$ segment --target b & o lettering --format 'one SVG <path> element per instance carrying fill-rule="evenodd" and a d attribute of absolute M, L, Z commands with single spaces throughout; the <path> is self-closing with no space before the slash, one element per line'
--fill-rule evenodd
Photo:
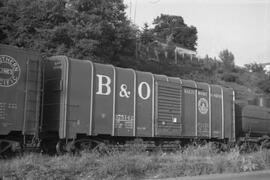
<path fill-rule="evenodd" d="M 149 84 L 145 82 L 141 82 L 138 87 L 138 93 L 140 98 L 144 100 L 146 100 L 150 97 L 151 93 L 151 90 Z M 146 95 L 143 95 L 142 92 L 143 87 L 147 88 L 146 89 Z"/>
<path fill-rule="evenodd" d="M 98 92 L 97 90 L 96 94 L 101 95 L 109 95 L 111 92 L 111 86 L 110 88 L 111 81 L 110 77 L 103 75 L 96 74 L 98 75 L 96 75 L 98 79 Z"/>

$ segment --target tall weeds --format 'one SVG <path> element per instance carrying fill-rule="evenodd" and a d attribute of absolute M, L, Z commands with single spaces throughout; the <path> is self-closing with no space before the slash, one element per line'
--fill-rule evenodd
<path fill-rule="evenodd" d="M 240 153 L 239 148 L 234 148 L 227 152 L 220 152 L 210 144 L 205 145 L 189 146 L 178 152 L 170 153 L 158 152 L 150 153 L 145 151 L 144 146 L 133 145 L 126 151 L 120 151 L 116 149 L 107 151 L 109 153 L 91 152 L 82 152 L 78 155 L 49 156 L 38 154 L 28 154 L 21 157 L 16 157 L 9 160 L 0 160 L 0 174 L 3 179 L 79 179 L 131 179 L 154 178 L 189 176 L 218 173 L 227 173 L 253 171 L 267 169 L 270 167 L 270 150 L 266 150 L 245 154 Z"/>

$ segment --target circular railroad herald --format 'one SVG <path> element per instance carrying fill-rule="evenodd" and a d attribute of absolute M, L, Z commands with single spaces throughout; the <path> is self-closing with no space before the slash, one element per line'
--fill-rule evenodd
<path fill-rule="evenodd" d="M 208 102 L 205 98 L 200 98 L 198 102 L 198 108 L 200 113 L 203 114 L 207 114 L 208 110 L 208 105 L 209 107 Z"/>
<path fill-rule="evenodd" d="M 7 55 L 0 55 L 0 87 L 10 87 L 16 84 L 18 81 L 20 77 L 20 67 L 18 63 L 14 58 Z"/>

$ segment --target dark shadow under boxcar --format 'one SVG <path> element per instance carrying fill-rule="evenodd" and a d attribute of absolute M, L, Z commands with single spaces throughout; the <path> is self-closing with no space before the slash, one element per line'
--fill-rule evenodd
<path fill-rule="evenodd" d="M 42 60 L 41 56 L 37 53 L 30 51 L 23 50 L 15 47 L 4 45 L 0 45 L 0 135 L 6 135 L 11 132 L 15 131 L 20 132 L 24 135 L 37 135 L 39 130 L 40 108 L 40 98 L 41 90 L 40 92 L 41 82 L 41 66 Z"/>

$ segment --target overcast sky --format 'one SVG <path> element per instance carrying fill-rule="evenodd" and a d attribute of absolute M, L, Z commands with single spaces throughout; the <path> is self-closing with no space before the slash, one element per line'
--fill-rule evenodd
<path fill-rule="evenodd" d="M 161 14 L 178 15 L 183 17 L 186 24 L 195 26 L 197 28 L 198 32 L 197 50 L 198 56 L 203 57 L 207 54 L 212 57 L 218 57 L 218 55 L 221 50 L 228 49 L 235 55 L 235 61 L 237 65 L 243 65 L 249 63 L 258 62 L 256 63 L 270 62 L 270 0 L 124 0 L 124 2 L 128 7 L 126 11 L 127 16 L 131 18 L 133 22 L 142 28 L 145 22 L 152 26 L 153 19 Z"/>

